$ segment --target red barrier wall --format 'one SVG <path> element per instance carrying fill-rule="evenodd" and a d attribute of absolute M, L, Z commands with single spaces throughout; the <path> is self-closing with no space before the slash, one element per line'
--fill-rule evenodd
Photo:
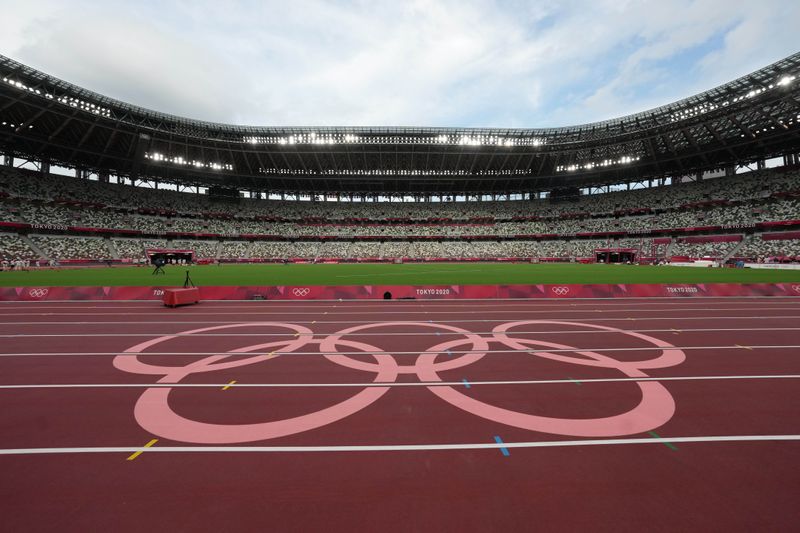
<path fill-rule="evenodd" d="M 743 235 L 710 235 L 706 236 L 699 236 L 679 238 L 679 242 L 692 243 L 721 242 L 737 242 L 743 239 Z"/>
<path fill-rule="evenodd" d="M 558 299 L 573 298 L 676 297 L 773 296 L 791 296 L 800 297 L 800 283 L 784 283 L 780 284 L 633 284 L 583 285 L 575 284 L 553 285 L 483 285 L 395 286 L 370 285 L 366 286 L 244 286 L 200 287 L 200 300 L 325 300 L 382 299 L 387 291 L 393 299 L 419 299 L 552 298 Z M 119 300 L 162 300 L 166 287 L 0 287 L 0 301 Z"/>
<path fill-rule="evenodd" d="M 793 231 L 791 232 L 763 233 L 762 240 L 789 240 L 800 239 L 800 231 Z"/>

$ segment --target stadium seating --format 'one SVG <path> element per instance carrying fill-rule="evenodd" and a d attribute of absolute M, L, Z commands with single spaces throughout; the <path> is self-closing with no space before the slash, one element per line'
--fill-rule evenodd
<path fill-rule="evenodd" d="M 250 243 L 243 241 L 223 241 L 219 249 L 219 258 L 232 260 L 235 259 L 250 259 L 250 254 L 249 249 Z"/>
<path fill-rule="evenodd" d="M 146 253 L 146 249 L 161 249 L 168 248 L 167 242 L 163 240 L 127 239 L 113 239 L 112 243 L 115 248 L 120 259 L 143 259 L 147 258 Z"/>
<path fill-rule="evenodd" d="M 754 234 L 747 237 L 737 251 L 734 256 L 752 261 L 764 263 L 771 262 L 781 262 L 800 261 L 800 238 L 786 239 L 764 240 L 764 234 Z"/>
<path fill-rule="evenodd" d="M 678 242 L 673 244 L 671 251 L 672 257 L 687 257 L 691 259 L 709 259 L 720 260 L 725 259 L 728 255 L 739 244 L 736 242 L 718 242 L 692 243 Z"/>
<path fill-rule="evenodd" d="M 53 259 L 61 261 L 74 259 L 97 260 L 108 260 L 113 258 L 104 239 L 100 238 L 70 237 L 56 237 L 40 235 L 32 235 L 31 239 L 44 253 L 49 259 Z"/>
<path fill-rule="evenodd" d="M 194 241 L 172 241 L 169 247 L 178 250 L 193 250 L 195 258 L 202 259 L 217 259 L 218 247 L 219 243 L 216 241 L 204 241 L 200 240 Z"/>
<path fill-rule="evenodd" d="M 41 259 L 39 255 L 18 235 L 10 233 L 4 233 L 0 232 L 0 260 L 6 261 L 25 260 L 35 261 Z"/>
<path fill-rule="evenodd" d="M 12 224 L 8 231 L 20 232 L 14 224 L 31 224 L 30 231 L 64 233 L 68 235 L 37 235 L 33 241 L 41 250 L 44 258 L 102 260 L 143 258 L 147 247 L 193 248 L 198 259 L 352 259 L 375 258 L 462 259 L 514 257 L 523 258 L 592 258 L 595 248 L 626 247 L 641 249 L 641 256 L 726 257 L 738 243 L 675 242 L 654 247 L 651 241 L 629 236 L 617 241 L 617 235 L 664 230 L 668 235 L 684 228 L 723 227 L 752 233 L 757 224 L 800 221 L 800 171 L 768 170 L 691 183 L 581 196 L 578 202 L 552 203 L 546 200 L 418 203 L 312 202 L 242 199 L 238 202 L 215 202 L 206 195 L 143 188 L 0 167 L 0 221 Z M 739 251 L 759 258 L 777 255 L 781 246 L 791 251 L 794 246 L 747 238 Z M 2 255 L 40 256 L 25 243 L 6 238 Z M 88 231 L 114 234 L 113 241 L 84 237 Z M 122 238 L 116 233 L 122 231 L 140 233 L 142 238 Z M 320 236 L 339 239 L 320 241 Z"/>

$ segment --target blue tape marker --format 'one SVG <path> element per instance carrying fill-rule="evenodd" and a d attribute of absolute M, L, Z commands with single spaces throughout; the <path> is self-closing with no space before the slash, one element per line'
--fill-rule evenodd
<path fill-rule="evenodd" d="M 467 380 L 468 379 L 464 378 L 462 380 L 464 384 L 467 389 L 471 388 L 471 386 Z"/>
<path fill-rule="evenodd" d="M 505 446 L 499 448 L 504 456 L 510 456 L 510 452 Z M 499 444 L 504 444 L 502 439 L 498 436 L 494 437 L 496 443 Z"/>

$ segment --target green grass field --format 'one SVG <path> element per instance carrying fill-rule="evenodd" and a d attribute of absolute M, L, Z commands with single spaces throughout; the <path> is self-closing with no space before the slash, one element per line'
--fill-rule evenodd
<path fill-rule="evenodd" d="M 255 264 L 187 267 L 195 284 L 199 286 L 274 285 L 436 285 L 590 283 L 729 283 L 800 282 L 800 270 L 778 270 L 614 265 L 582 264 L 429 263 L 425 264 Z M 186 267 L 166 267 L 166 275 L 151 276 L 152 268 L 132 267 L 90 268 L 0 273 L 0 286 L 168 286 L 183 285 Z"/>

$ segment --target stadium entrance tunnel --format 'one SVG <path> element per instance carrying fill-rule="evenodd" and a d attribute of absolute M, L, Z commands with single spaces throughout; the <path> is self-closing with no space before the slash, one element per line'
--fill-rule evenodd
<path fill-rule="evenodd" d="M 385 293 L 384 291 L 383 298 L 385 300 L 391 300 L 392 298 L 392 294 L 390 291 L 386 291 Z"/>

